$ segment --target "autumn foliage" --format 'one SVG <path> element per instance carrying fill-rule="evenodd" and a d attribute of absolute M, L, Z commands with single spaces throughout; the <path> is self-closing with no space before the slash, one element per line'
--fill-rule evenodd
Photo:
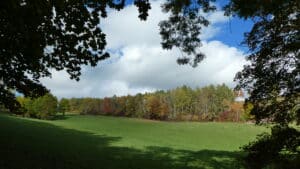
<path fill-rule="evenodd" d="M 192 88 L 186 86 L 178 87 L 174 89 L 166 91 L 157 91 L 153 93 L 147 93 L 134 95 L 122 96 L 117 97 L 117 96 L 101 98 L 72 98 L 68 99 L 64 98 L 59 102 L 58 110 L 62 112 L 69 112 L 87 115 L 98 115 L 121 116 L 141 118 L 149 119 L 162 120 L 211 121 L 238 121 L 245 120 L 243 102 L 238 102 L 234 101 L 236 96 L 234 91 L 225 85 L 224 84 L 216 86 L 212 85 L 201 88 L 192 89 Z"/>

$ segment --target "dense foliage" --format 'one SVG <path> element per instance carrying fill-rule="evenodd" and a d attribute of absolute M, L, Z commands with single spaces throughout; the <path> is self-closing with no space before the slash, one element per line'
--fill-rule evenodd
<path fill-rule="evenodd" d="M 17 99 L 21 106 L 21 112 L 22 112 L 24 116 L 29 117 L 44 119 L 50 119 L 54 117 L 58 111 L 58 103 L 57 98 L 50 94 L 47 94 L 43 96 L 35 99 L 26 98 L 22 97 L 18 97 Z"/>
<path fill-rule="evenodd" d="M 81 98 L 61 99 L 59 106 L 59 110 L 62 112 L 70 112 L 83 114 L 98 115 L 122 116 L 161 120 L 181 120 L 204 121 L 239 121 L 244 119 L 243 102 L 234 102 L 235 95 L 232 89 L 223 84 L 215 86 L 211 85 L 206 87 L 194 89 L 184 86 L 172 90 L 164 91 L 158 91 L 154 93 L 137 94 L 137 95 L 107 97 L 102 99 L 98 98 Z"/>
<path fill-rule="evenodd" d="M 300 132 L 289 125 L 292 123 L 300 124 L 300 60 L 300 5 L 299 0 L 252 1 L 246 5 L 243 0 L 232 0 L 227 8 L 227 11 L 245 19 L 251 18 L 254 22 L 252 29 L 249 33 L 245 34 L 245 39 L 244 43 L 247 44 L 251 52 L 248 58 L 250 64 L 245 66 L 242 72 L 238 73 L 236 78 L 239 83 L 238 87 L 245 88 L 250 95 L 246 102 L 250 102 L 253 106 L 253 110 L 249 113 L 254 116 L 258 124 L 267 121 L 275 123 L 271 134 L 266 134 L 243 148 L 249 153 L 247 157 L 248 166 L 255 169 L 264 167 L 281 168 L 297 168 L 297 164 L 290 164 L 290 162 L 298 161 L 298 169 L 300 158 Z"/>
<path fill-rule="evenodd" d="M 59 102 L 58 109 L 59 113 L 60 111 L 64 116 L 66 112 L 70 109 L 69 100 L 63 98 L 63 100 L 62 98 Z"/>
<path fill-rule="evenodd" d="M 106 10 L 110 8 L 120 10 L 126 5 L 125 0 L 106 0 L 100 1 L 92 0 L 11 0 L 9 1 L 0 1 L 0 42 L 1 46 L 0 55 L 0 102 L 12 111 L 16 111 L 19 105 L 11 91 L 12 89 L 31 97 L 42 95 L 48 92 L 39 82 L 39 77 L 51 76 L 50 69 L 61 70 L 65 69 L 73 79 L 79 79 L 81 65 L 88 65 L 95 66 L 99 60 L 106 59 L 109 55 L 105 51 L 105 36 L 98 26 L 100 19 L 106 17 Z M 278 159 L 282 159 L 284 155 L 295 154 L 295 159 L 300 156 L 299 148 L 300 144 L 299 131 L 291 132 L 290 123 L 300 123 L 300 93 L 300 65 L 299 60 L 300 32 L 300 5 L 299 0 L 256 0 L 249 3 L 242 0 L 230 0 L 226 10 L 226 14 L 233 14 L 245 19 L 251 18 L 254 22 L 253 28 L 245 37 L 245 42 L 249 47 L 251 52 L 248 58 L 251 64 L 246 66 L 237 76 L 239 87 L 247 89 L 250 96 L 246 104 L 251 103 L 253 107 L 248 115 L 254 117 L 258 123 L 269 121 L 276 123 L 274 130 L 281 128 L 283 132 L 273 132 L 245 148 L 249 153 L 250 162 L 258 163 L 259 168 L 274 165 Z M 212 11 L 216 8 L 207 0 L 166 0 L 162 10 L 170 13 L 169 19 L 160 23 L 160 33 L 162 37 L 162 47 L 166 49 L 177 47 L 185 54 L 179 59 L 179 63 L 197 63 L 205 57 L 199 50 L 201 43 L 199 36 L 202 26 L 208 26 L 208 21 L 201 15 L 202 11 L 207 12 Z M 183 112 L 192 112 L 192 105 L 186 106 L 186 102 L 191 103 L 187 96 L 182 103 L 181 98 L 172 100 L 172 104 L 168 103 L 169 107 L 162 104 L 163 97 L 157 94 L 142 99 L 147 100 L 147 108 L 143 112 L 152 111 L 161 113 L 147 114 L 148 118 L 166 118 L 167 107 L 171 108 L 172 114 L 175 118 L 185 116 Z M 135 97 L 130 96 L 122 101 L 118 110 L 128 116 L 145 106 L 135 107 Z M 209 97 L 205 97 L 200 105 L 207 101 L 211 106 L 201 107 L 201 111 L 209 112 L 209 114 L 204 113 L 207 119 L 215 119 L 216 115 L 223 108 L 212 106 L 217 103 Z M 140 19 L 146 19 L 150 4 L 149 0 L 134 0 L 134 4 L 138 7 Z M 274 150 L 275 157 L 270 160 L 261 160 L 250 157 L 267 157 L 262 154 L 254 156 L 252 154 L 265 152 L 263 146 L 270 146 L 269 150 Z M 281 138 L 287 141 L 277 141 L 283 145 L 276 149 L 272 149 L 273 144 L 259 144 L 265 140 L 280 139 Z M 98 105 L 93 98 L 85 103 L 96 106 L 92 107 L 85 107 L 83 112 L 96 112 Z M 295 138 L 296 149 L 289 149 L 289 138 Z M 169 95 L 181 95 L 181 92 L 175 93 Z M 113 109 L 108 109 L 108 112 L 113 112 Z M 280 137 L 287 133 L 287 137 Z M 285 154 L 279 153 L 283 151 L 287 152 Z M 104 107 L 109 107 L 107 102 Z"/>
<path fill-rule="evenodd" d="M 169 19 L 159 22 L 160 29 L 160 33 L 162 40 L 161 44 L 164 49 L 171 49 L 174 47 L 176 47 L 182 51 L 182 55 L 176 60 L 180 64 L 185 64 L 189 63 L 193 66 L 197 66 L 198 63 L 203 60 L 205 56 L 200 50 L 200 48 L 202 45 L 201 41 L 199 37 L 201 33 L 202 28 L 209 25 L 209 21 L 201 12 L 205 13 L 215 11 L 216 7 L 211 3 L 212 0 L 167 0 L 162 6 L 164 12 L 170 13 Z"/>
<path fill-rule="evenodd" d="M 180 120 L 203 121 L 231 121 L 250 120 L 250 118 L 244 115 L 243 102 L 234 102 L 235 92 L 224 84 L 215 86 L 211 85 L 206 87 L 193 89 L 186 86 L 179 87 L 175 89 L 166 91 L 159 91 L 152 93 L 139 94 L 132 96 L 130 95 L 117 97 L 117 96 L 102 98 L 72 98 L 70 99 L 62 98 L 58 104 L 56 98 L 49 94 L 39 98 L 35 99 L 26 98 L 22 97 L 18 97 L 18 101 L 21 105 L 22 109 L 21 111 L 23 115 L 30 117 L 41 118 L 48 118 L 54 115 L 58 112 L 64 114 L 68 112 L 80 114 L 99 115 L 122 116 L 161 120 Z"/>
<path fill-rule="evenodd" d="M 100 21 L 107 16 L 107 10 L 119 10 L 124 9 L 125 5 L 133 2 L 128 0 L 31 0 L 8 0 L 0 1 L 0 47 L 0 103 L 4 104 L 11 111 L 17 113 L 20 105 L 16 101 L 11 89 L 30 97 L 37 97 L 45 94 L 49 91 L 38 81 L 42 77 L 51 76 L 51 70 L 63 70 L 67 71 L 71 79 L 79 80 L 82 65 L 96 66 L 99 61 L 109 57 L 109 53 L 105 50 L 106 42 L 105 35 L 99 26 Z M 201 26 L 208 26 L 208 21 L 197 11 L 201 8 L 205 13 L 215 9 L 209 0 L 188 0 L 184 1 L 180 0 L 168 0 L 163 6 L 164 11 L 171 14 L 169 19 L 161 22 L 162 47 L 166 49 L 177 47 L 186 54 L 182 60 L 186 63 L 188 62 L 187 57 L 195 56 L 194 63 L 201 61 L 204 55 L 195 49 L 202 45 L 199 36 Z M 145 21 L 148 15 L 148 10 L 151 8 L 149 0 L 133 0 L 134 5 L 138 7 L 139 14 L 138 18 Z"/>
<path fill-rule="evenodd" d="M 280 169 L 284 168 L 293 169 L 298 169 L 300 165 L 299 150 L 299 143 L 300 133 L 297 129 L 285 126 L 275 125 L 277 126 L 272 127 L 272 131 L 271 134 L 267 133 L 262 133 L 264 134 L 259 135 L 257 140 L 249 143 L 248 145 L 244 146 L 244 150 L 246 150 L 250 154 L 245 158 L 249 168 L 257 169 L 266 167 L 267 166 L 273 168 Z"/>

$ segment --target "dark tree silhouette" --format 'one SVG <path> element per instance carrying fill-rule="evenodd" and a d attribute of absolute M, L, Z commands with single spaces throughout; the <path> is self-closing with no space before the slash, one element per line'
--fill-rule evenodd
<path fill-rule="evenodd" d="M 253 19 L 254 25 L 251 31 L 245 34 L 245 38 L 244 43 L 248 45 L 251 52 L 247 57 L 250 62 L 250 65 L 245 66 L 243 70 L 236 75 L 236 79 L 239 83 L 238 88 L 245 88 L 251 96 L 245 101 L 254 105 L 251 113 L 256 119 L 257 124 L 267 121 L 275 123 L 271 134 L 265 134 L 260 136 L 258 140 L 244 147 L 249 153 L 247 157 L 248 164 L 253 168 L 262 168 L 268 165 L 274 165 L 280 168 L 298 168 L 300 164 L 300 132 L 288 125 L 294 122 L 300 125 L 300 64 L 299 60 L 300 48 L 300 5 L 299 0 L 279 0 L 253 1 L 247 4 L 242 0 L 232 0 L 226 8 L 228 14 L 232 13 L 244 19 Z M 289 166 L 290 161 L 298 161 L 296 165 Z M 280 165 L 287 164 L 284 166 Z"/>
<path fill-rule="evenodd" d="M 116 10 L 121 10 L 126 4 L 125 0 L 9 0 L 0 2 L 0 92 L 0 102 L 12 111 L 16 111 L 18 106 L 14 94 L 10 91 L 15 90 L 27 96 L 33 97 L 45 94 L 47 90 L 39 81 L 40 77 L 51 76 L 51 69 L 60 70 L 65 70 L 70 74 L 70 78 L 79 80 L 81 64 L 95 66 L 100 61 L 110 56 L 105 50 L 105 36 L 98 25 L 101 19 L 107 16 L 107 7 Z M 256 142 L 250 144 L 244 148 L 249 152 L 248 159 L 255 164 L 253 168 L 261 168 L 269 164 L 285 161 L 300 161 L 299 148 L 300 144 L 299 131 L 288 127 L 291 122 L 300 123 L 299 97 L 300 89 L 299 47 L 300 43 L 300 5 L 299 0 L 256 0 L 249 2 L 242 0 L 231 0 L 226 8 L 226 14 L 233 14 L 245 19 L 251 18 L 254 22 L 253 28 L 245 37 L 245 42 L 249 47 L 251 52 L 247 59 L 252 63 L 245 67 L 243 71 L 237 74 L 236 79 L 239 83 L 238 87 L 247 89 L 250 95 L 247 101 L 254 105 L 251 114 L 255 116 L 257 123 L 267 120 L 276 124 L 272 131 L 271 135 L 264 135 Z M 160 22 L 160 32 L 162 39 L 162 47 L 166 49 L 178 48 L 184 53 L 177 61 L 181 64 L 190 63 L 194 66 L 205 57 L 199 50 L 201 43 L 199 36 L 202 27 L 209 24 L 206 18 L 201 15 L 200 9 L 205 12 L 212 11 L 216 9 L 210 2 L 214 0 L 166 0 L 162 7 L 164 12 L 170 13 L 170 17 L 165 21 Z M 146 20 L 150 4 L 149 0 L 134 0 L 134 4 L 138 7 L 140 19 Z M 263 157 L 262 161 L 254 157 Z M 292 154 L 292 158 L 284 158 Z M 289 166 L 284 168 L 294 168 Z"/>
<path fill-rule="evenodd" d="M 162 40 L 162 47 L 165 49 L 171 49 L 175 47 L 179 48 L 183 53 L 181 57 L 177 59 L 178 64 L 185 64 L 189 63 L 195 67 L 198 63 L 204 59 L 204 54 L 198 49 L 202 46 L 199 36 L 201 33 L 201 28 L 204 26 L 208 26 L 209 22 L 204 16 L 202 16 L 200 11 L 207 12 L 215 11 L 216 7 L 209 2 L 214 0 L 169 0 L 162 5 L 163 11 L 171 13 L 168 19 L 159 23 L 160 28 L 160 32 Z"/>
<path fill-rule="evenodd" d="M 96 66 L 98 62 L 109 57 L 109 55 L 105 50 L 106 42 L 104 34 L 99 26 L 101 19 L 106 17 L 108 8 L 116 10 L 120 10 L 124 8 L 127 0 L 11 0 L 0 2 L 0 43 L 1 47 L 0 54 L 0 102 L 12 111 L 17 112 L 19 105 L 15 100 L 15 95 L 10 91 L 16 91 L 22 93 L 26 96 L 33 97 L 41 96 L 49 91 L 38 81 L 42 77 L 51 76 L 51 70 L 63 70 L 67 71 L 71 79 L 79 80 L 81 65 L 87 65 Z M 201 44 L 199 39 L 200 29 L 202 25 L 206 26 L 209 22 L 197 12 L 201 8 L 207 12 L 214 9 L 210 4 L 210 0 L 184 0 L 168 0 L 164 5 L 164 10 L 171 13 L 170 19 L 161 23 L 162 44 L 164 48 L 171 49 L 173 46 L 178 47 L 185 53 L 189 55 L 193 54 L 197 57 L 193 60 L 197 62 L 204 58 L 202 54 L 196 52 L 196 48 Z M 137 6 L 139 13 L 138 17 L 142 20 L 146 20 L 150 6 L 149 0 L 134 0 L 133 3 Z M 187 64 L 187 59 L 183 62 Z"/>

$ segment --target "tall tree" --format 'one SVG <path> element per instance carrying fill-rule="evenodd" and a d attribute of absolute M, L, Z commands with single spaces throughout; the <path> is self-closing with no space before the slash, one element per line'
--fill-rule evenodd
<path fill-rule="evenodd" d="M 33 100 L 33 110 L 35 115 L 39 118 L 43 119 L 47 119 L 51 118 L 57 113 L 58 107 L 58 102 L 56 97 L 49 93 L 41 97 L 37 98 Z"/>
<path fill-rule="evenodd" d="M 111 98 L 109 98 L 105 97 L 102 101 L 101 106 L 102 104 L 102 113 L 105 114 L 112 114 L 114 110 L 113 111 L 113 107 L 112 103 Z"/>
<path fill-rule="evenodd" d="M 159 98 L 156 94 L 152 94 L 147 97 L 146 98 L 147 102 L 146 100 L 146 106 L 147 114 L 150 119 L 160 119 L 160 106 L 161 104 Z"/>
<path fill-rule="evenodd" d="M 217 85 L 216 88 L 216 92 L 215 90 L 216 96 L 216 103 L 218 108 L 217 112 L 223 112 L 229 109 L 229 108 L 228 104 L 224 104 L 224 102 L 228 102 L 230 103 L 234 101 L 234 92 L 228 87 L 224 84 L 220 85 Z"/>
<path fill-rule="evenodd" d="M 127 116 L 131 116 L 136 114 L 137 104 L 136 106 L 136 101 L 134 97 L 135 96 L 128 95 L 126 98 L 125 107 L 126 107 L 125 111 L 125 115 Z"/>
<path fill-rule="evenodd" d="M 191 88 L 190 88 L 186 86 L 181 86 L 183 87 L 179 87 L 174 90 L 174 100 L 175 108 L 178 113 L 177 115 L 176 113 L 177 118 L 184 118 L 184 116 L 192 111 L 192 107 L 191 109 L 192 103 L 192 98 L 193 96 Z"/>
<path fill-rule="evenodd" d="M 145 103 L 146 105 L 146 100 L 142 94 L 140 93 L 139 93 L 133 98 L 135 98 L 136 108 L 136 112 L 135 117 L 137 117 L 142 118 L 146 112 Z"/>
<path fill-rule="evenodd" d="M 290 127 L 289 124 L 295 121 L 299 126 L 300 120 L 300 63 L 299 59 L 300 51 L 300 5 L 299 0 L 281 0 L 253 1 L 247 4 L 242 0 L 232 0 L 226 8 L 228 14 L 232 13 L 242 18 L 246 19 L 250 18 L 254 20 L 254 25 L 249 33 L 245 34 L 245 39 L 244 43 L 248 45 L 252 53 L 247 57 L 251 64 L 244 67 L 243 71 L 237 74 L 236 79 L 239 83 L 238 87 L 246 89 L 250 95 L 246 102 L 253 105 L 251 113 L 255 118 L 257 123 L 261 123 L 263 119 L 268 119 L 275 123 L 271 134 L 266 134 L 253 143 L 250 144 L 244 148 L 250 153 L 247 157 L 248 163 L 252 168 L 262 168 L 269 165 L 274 165 L 280 168 L 292 168 L 297 167 L 288 162 L 293 160 L 298 161 L 299 168 L 300 154 L 299 148 L 300 144 L 300 131 Z M 280 166 L 285 163 L 288 166 Z"/>
<path fill-rule="evenodd" d="M 202 90 L 202 95 L 203 93 L 204 97 L 208 97 L 203 100 L 208 102 L 204 103 L 204 109 L 206 112 L 207 113 L 205 118 L 211 121 L 215 120 L 219 112 L 218 111 L 218 103 L 216 91 L 216 87 L 212 85 L 208 85 L 210 86 L 204 87 Z"/>
<path fill-rule="evenodd" d="M 70 104 L 68 99 L 64 98 L 62 98 L 59 102 L 59 107 L 58 105 L 59 111 L 60 112 L 64 115 L 62 116 L 64 116 L 66 112 L 70 111 Z"/>
<path fill-rule="evenodd" d="M 39 77 L 51 76 L 50 69 L 66 70 L 72 79 L 79 79 L 81 65 L 90 65 L 95 66 L 99 60 L 105 59 L 109 56 L 104 49 L 106 44 L 104 35 L 98 25 L 100 19 L 106 17 L 108 8 L 119 10 L 125 7 L 125 0 L 105 0 L 101 1 L 91 0 L 12 0 L 8 1 L 0 1 L 0 43 L 1 47 L 0 54 L 0 102 L 13 111 L 19 106 L 9 89 L 13 89 L 27 96 L 36 96 L 45 94 L 48 90 L 39 83 Z M 251 64 L 245 67 L 243 71 L 237 75 L 239 86 L 248 90 L 250 96 L 247 102 L 254 104 L 251 114 L 255 116 L 258 123 L 267 118 L 278 124 L 267 140 L 281 138 L 286 139 L 290 137 L 280 137 L 284 133 L 292 133 L 291 138 L 298 140 L 293 144 L 287 141 L 279 142 L 276 153 L 266 156 L 256 156 L 260 157 L 269 157 L 269 161 L 267 160 L 257 167 L 261 167 L 280 156 L 279 151 L 287 148 L 290 152 L 299 154 L 297 147 L 300 142 L 295 131 L 289 128 L 288 124 L 294 121 L 300 124 L 299 95 L 300 87 L 299 48 L 300 44 L 299 25 L 300 5 L 299 0 L 255 0 L 248 4 L 243 0 L 231 0 L 226 9 L 228 14 L 233 14 L 246 19 L 251 18 L 255 21 L 252 30 L 246 35 L 245 42 L 252 51 L 248 58 Z M 162 39 L 162 47 L 166 49 L 177 47 L 183 52 L 183 56 L 177 61 L 181 63 L 191 63 L 195 65 L 205 57 L 199 50 L 201 43 L 199 36 L 202 27 L 208 25 L 207 19 L 201 15 L 201 10 L 205 12 L 213 11 L 215 7 L 211 5 L 210 0 L 167 0 L 162 6 L 164 11 L 170 14 L 168 20 L 160 22 L 160 32 Z M 138 7 L 140 19 L 146 19 L 148 10 L 150 6 L 149 0 L 134 0 L 134 4 Z M 254 154 L 264 152 L 257 149 Z M 210 108 L 214 110 L 215 106 Z"/>

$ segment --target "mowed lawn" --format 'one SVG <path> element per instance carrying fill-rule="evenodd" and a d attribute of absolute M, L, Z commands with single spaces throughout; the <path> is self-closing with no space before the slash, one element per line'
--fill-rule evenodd
<path fill-rule="evenodd" d="M 259 127 L 251 124 L 235 123 L 224 123 L 174 122 L 164 122 L 138 119 L 98 116 L 80 116 L 78 115 L 68 116 L 64 119 L 51 121 L 36 120 L 20 118 L 4 115 L 0 115 L 0 169 L 51 169 L 55 168 L 82 169 L 171 169 L 224 169 L 241 168 L 240 158 L 243 154 L 239 148 L 255 138 L 257 134 L 268 130 L 263 127 Z"/>

